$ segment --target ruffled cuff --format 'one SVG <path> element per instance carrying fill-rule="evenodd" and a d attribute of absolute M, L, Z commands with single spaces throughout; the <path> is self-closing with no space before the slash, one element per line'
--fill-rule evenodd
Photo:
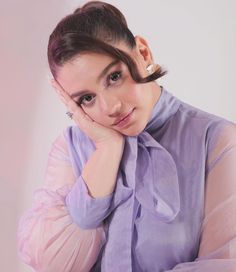
<path fill-rule="evenodd" d="M 69 211 L 71 216 L 76 224 L 83 229 L 93 229 L 98 227 L 102 225 L 103 220 L 110 214 L 110 206 L 113 195 L 113 193 L 107 196 L 103 197 L 94 198 L 89 195 L 88 188 L 81 175 L 77 180 L 71 191 L 69 193 L 66 198 L 66 205 Z"/>
<path fill-rule="evenodd" d="M 120 172 L 118 175 L 115 191 L 111 194 L 107 196 L 102 197 L 94 198 L 89 194 L 87 186 L 81 175 L 77 180 L 75 184 L 70 192 L 66 198 L 66 204 L 71 215 L 74 221 L 80 228 L 85 229 L 93 229 L 101 226 L 103 222 L 110 214 L 116 207 L 125 201 L 130 197 L 133 192 L 133 190 L 123 185 Z"/>

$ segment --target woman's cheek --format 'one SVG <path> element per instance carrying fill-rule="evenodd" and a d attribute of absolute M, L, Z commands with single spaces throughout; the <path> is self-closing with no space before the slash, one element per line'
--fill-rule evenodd
<path fill-rule="evenodd" d="M 101 111 L 97 110 L 89 110 L 91 111 L 87 111 L 86 114 L 88 114 L 91 119 L 96 122 L 102 125 L 105 125 L 106 127 L 106 123 L 104 119 L 104 116 Z"/>
<path fill-rule="evenodd" d="M 133 84 L 131 85 L 130 83 L 130 86 L 128 88 L 129 91 L 128 92 L 129 101 L 132 101 L 130 102 L 136 103 L 141 101 L 145 95 L 145 93 L 143 89 L 142 84 Z"/>

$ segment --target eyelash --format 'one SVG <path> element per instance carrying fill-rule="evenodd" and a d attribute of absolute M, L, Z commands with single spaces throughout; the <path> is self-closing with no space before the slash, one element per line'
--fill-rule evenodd
<path fill-rule="evenodd" d="M 106 88 L 111 87 L 109 86 L 115 85 L 117 81 L 121 80 L 122 76 L 122 71 L 115 71 L 113 72 L 107 76 L 106 81 Z M 83 104 L 83 105 L 88 106 L 86 105 L 90 105 L 92 104 L 91 99 L 87 104 L 83 102 L 86 97 L 91 97 L 94 95 L 90 94 L 86 94 L 79 98 L 80 99 L 76 102 L 79 106 Z M 112 77 L 113 76 L 115 75 L 118 75 L 118 79 L 114 81 L 113 82 L 113 83 L 110 82 Z"/>

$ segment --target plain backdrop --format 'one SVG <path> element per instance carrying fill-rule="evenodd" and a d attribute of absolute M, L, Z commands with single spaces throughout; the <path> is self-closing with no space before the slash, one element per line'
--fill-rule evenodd
<path fill-rule="evenodd" d="M 79 6 L 83 1 L 67 0 L 44 0 L 40 1 L 24 0 L 8 0 L 0 2 L 0 79 L 1 83 L 0 116 L 1 127 L 0 156 L 0 179 L 1 183 L 0 200 L 1 221 L 0 266 L 2 271 L 13 272 L 17 271 L 24 272 L 32 271 L 29 267 L 23 264 L 17 255 L 16 244 L 16 233 L 18 221 L 23 211 L 31 206 L 33 191 L 43 183 L 47 158 L 52 142 L 65 127 L 73 124 L 65 114 L 66 108 L 57 97 L 49 82 L 50 74 L 48 69 L 46 56 L 48 37 L 59 20 Z M 171 93 L 184 101 L 204 110 L 236 122 L 236 49 L 236 0 L 174 0 L 116 1 L 107 1 L 118 6 L 127 18 L 129 26 L 135 35 L 141 35 L 147 39 L 151 48 L 156 62 L 164 66 L 170 72 L 158 82 L 166 87 Z"/>

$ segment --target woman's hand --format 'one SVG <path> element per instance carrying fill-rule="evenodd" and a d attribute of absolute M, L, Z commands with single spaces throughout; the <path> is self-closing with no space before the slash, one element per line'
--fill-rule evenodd
<path fill-rule="evenodd" d="M 120 133 L 114 129 L 108 128 L 97 123 L 93 120 L 84 112 L 82 108 L 77 105 L 76 103 L 63 89 L 53 78 L 50 82 L 57 92 L 61 101 L 65 104 L 69 111 L 73 113 L 73 117 L 72 118 L 79 127 L 95 144 L 96 148 L 100 148 L 104 146 L 108 147 L 108 145 L 119 145 L 119 142 L 123 147 L 124 141 L 124 136 Z"/>

